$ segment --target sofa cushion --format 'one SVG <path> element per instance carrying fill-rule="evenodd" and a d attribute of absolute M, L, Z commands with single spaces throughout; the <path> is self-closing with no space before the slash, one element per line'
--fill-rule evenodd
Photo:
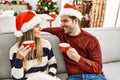
<path fill-rule="evenodd" d="M 108 80 L 120 80 L 120 73 L 119 75 L 120 71 L 120 68 L 119 70 L 120 66 L 120 60 L 119 62 L 115 62 L 103 64 L 103 69 L 105 76 L 107 79 Z"/>
<path fill-rule="evenodd" d="M 5 16 L 1 17 L 0 15 L 0 34 L 3 33 L 13 32 L 15 29 L 15 16 Z"/>
<path fill-rule="evenodd" d="M 91 28 L 93 29 L 89 28 L 84 28 L 85 30 L 90 32 L 91 33 L 96 36 L 97 40 L 98 39 L 101 46 L 102 53 L 103 63 L 114 61 L 119 61 L 120 59 L 120 46 L 119 48 L 120 44 L 120 28 L 116 28 L 113 27 L 109 28 Z"/>
<path fill-rule="evenodd" d="M 11 47 L 11 45 L 12 47 L 15 42 L 16 42 L 16 38 L 14 37 L 13 33 L 3 33 L 5 34 L 0 34 L 0 78 L 9 78 L 11 77 L 10 74 L 11 69 L 10 71 L 11 68 L 10 67 L 9 55 L 9 51 Z M 2 79 L 0 79 L 0 80 L 1 80 Z"/>
<path fill-rule="evenodd" d="M 85 30 L 90 32 L 91 33 L 96 36 L 96 39 L 97 37 L 99 41 L 101 46 L 102 52 L 102 56 L 104 64 L 103 65 L 103 70 L 107 79 L 108 80 L 120 80 L 119 77 L 120 69 L 119 71 L 120 63 L 116 61 L 120 61 L 120 46 L 119 48 L 120 42 L 120 28 L 84 28 Z M 10 80 L 11 77 L 10 72 L 10 66 L 9 55 L 9 51 L 11 47 L 16 42 L 16 37 L 14 37 L 13 32 L 9 32 L 7 33 L 1 33 L 0 36 L 0 80 Z M 62 80 L 66 80 L 67 76 L 67 75 L 66 71 L 63 57 L 60 51 L 58 46 L 60 41 L 59 41 L 58 37 L 57 37 L 54 35 L 47 33 L 43 33 L 43 32 L 41 33 L 43 38 L 48 39 L 52 45 L 55 57 L 56 57 L 58 64 L 58 69 L 57 76 L 59 76 Z"/>
<path fill-rule="evenodd" d="M 54 54 L 57 60 L 58 65 L 57 63 L 58 66 L 58 72 L 56 73 L 62 73 L 66 72 L 65 64 L 64 63 L 64 59 L 62 54 L 60 50 L 58 44 L 59 46 L 60 41 L 58 37 L 49 33 L 45 32 L 43 32 L 41 33 L 43 38 L 49 40 L 52 46 Z"/>

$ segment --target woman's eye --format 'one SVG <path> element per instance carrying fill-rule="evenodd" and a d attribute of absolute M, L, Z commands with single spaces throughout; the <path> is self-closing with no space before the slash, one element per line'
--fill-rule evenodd
<path fill-rule="evenodd" d="M 35 26 L 36 28 L 40 27 L 40 24 L 39 24 Z"/>

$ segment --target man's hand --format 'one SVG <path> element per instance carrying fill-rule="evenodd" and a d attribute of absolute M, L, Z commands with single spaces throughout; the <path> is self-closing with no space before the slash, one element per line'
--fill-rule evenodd
<path fill-rule="evenodd" d="M 68 57 L 72 60 L 76 62 L 79 62 L 80 58 L 80 56 L 76 50 L 74 48 L 70 47 L 67 51 L 66 53 Z"/>

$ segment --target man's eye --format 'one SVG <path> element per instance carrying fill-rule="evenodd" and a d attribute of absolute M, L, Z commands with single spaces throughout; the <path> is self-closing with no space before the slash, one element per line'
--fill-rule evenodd
<path fill-rule="evenodd" d="M 64 22 L 67 22 L 67 20 L 64 20 Z"/>
<path fill-rule="evenodd" d="M 62 20 L 64 21 L 60 21 L 63 22 L 69 22 L 66 20 Z"/>

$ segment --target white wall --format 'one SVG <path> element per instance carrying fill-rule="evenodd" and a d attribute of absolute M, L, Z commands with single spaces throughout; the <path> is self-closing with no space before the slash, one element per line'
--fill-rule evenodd
<path fill-rule="evenodd" d="M 120 1 L 120 0 L 107 0 L 106 7 L 104 20 L 103 27 L 115 27 L 117 19 L 116 21 L 117 18 L 118 10 L 118 9 Z M 120 15 L 119 14 L 119 16 L 120 16 Z"/>
<path fill-rule="evenodd" d="M 120 27 L 120 2 L 119 4 L 119 9 L 117 21 L 116 27 Z"/>

